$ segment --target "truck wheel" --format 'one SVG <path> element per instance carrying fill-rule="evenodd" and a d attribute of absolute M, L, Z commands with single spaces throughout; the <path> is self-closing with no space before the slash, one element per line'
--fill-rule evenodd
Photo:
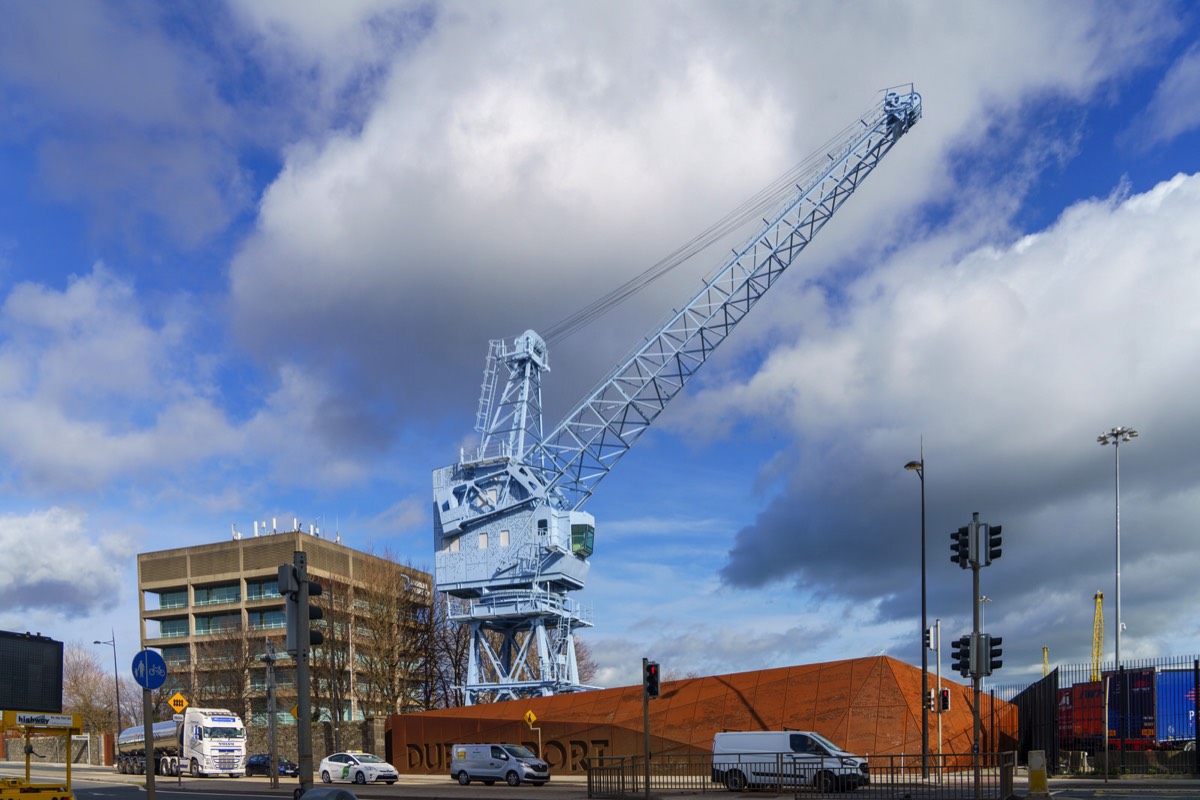
<path fill-rule="evenodd" d="M 190 763 L 190 773 L 191 777 L 196 778 L 200 777 L 200 770 L 198 762 L 194 757 Z"/>
<path fill-rule="evenodd" d="M 731 770 L 725 774 L 724 779 L 725 786 L 729 791 L 740 792 L 746 788 L 747 783 L 746 778 L 743 773 L 737 770 Z"/>
<path fill-rule="evenodd" d="M 464 770 L 458 772 L 456 777 L 459 784 L 465 786 L 470 784 L 471 780 L 470 775 Z"/>
<path fill-rule="evenodd" d="M 831 772 L 823 770 L 817 773 L 813 782 L 814 788 L 819 792 L 826 794 L 833 792 L 836 786 L 836 781 L 835 777 Z"/>
<path fill-rule="evenodd" d="M 506 775 L 506 783 L 510 786 L 519 786 L 521 781 L 519 775 L 514 771 L 509 771 Z"/>

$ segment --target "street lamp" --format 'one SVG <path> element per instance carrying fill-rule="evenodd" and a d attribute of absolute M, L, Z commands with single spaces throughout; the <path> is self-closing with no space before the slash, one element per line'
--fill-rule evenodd
<path fill-rule="evenodd" d="M 921 443 L 921 460 L 911 461 L 904 466 L 906 470 L 915 471 L 920 480 L 921 488 L 921 637 L 921 680 L 922 714 L 921 721 L 922 743 L 922 778 L 928 778 L 929 733 L 928 716 L 928 647 L 925 640 L 928 631 L 927 616 L 926 570 L 926 525 L 923 442 Z"/>
<path fill-rule="evenodd" d="M 116 705 L 114 711 L 114 715 L 116 728 L 115 737 L 113 742 L 114 764 L 118 746 L 118 741 L 121 729 L 120 724 L 120 703 L 119 676 L 117 664 L 117 657 L 115 641 L 115 631 L 110 628 L 111 639 L 107 641 L 95 640 L 93 644 L 101 645 L 103 644 L 110 645 L 113 650 L 114 672 L 114 681 Z"/>
<path fill-rule="evenodd" d="M 1110 444 L 1114 445 L 1115 477 L 1115 570 L 1116 608 L 1115 666 L 1119 670 L 1121 665 L 1120 652 L 1121 633 L 1123 626 L 1121 614 L 1121 589 L 1120 576 L 1121 560 L 1120 537 L 1120 490 L 1119 467 L 1119 446 L 1122 441 L 1127 442 L 1138 436 L 1138 431 L 1125 427 L 1116 427 L 1098 436 L 1097 441 L 1103 446 Z"/>

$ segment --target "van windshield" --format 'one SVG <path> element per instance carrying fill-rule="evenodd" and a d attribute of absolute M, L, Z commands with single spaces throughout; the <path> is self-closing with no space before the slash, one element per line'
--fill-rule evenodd
<path fill-rule="evenodd" d="M 809 734 L 811 738 L 825 746 L 829 750 L 832 752 L 843 752 L 843 748 L 817 733 L 814 732 Z"/>
<path fill-rule="evenodd" d="M 518 759 L 529 759 L 536 758 L 536 755 L 526 747 L 517 745 L 505 745 L 504 748 L 509 754 Z"/>

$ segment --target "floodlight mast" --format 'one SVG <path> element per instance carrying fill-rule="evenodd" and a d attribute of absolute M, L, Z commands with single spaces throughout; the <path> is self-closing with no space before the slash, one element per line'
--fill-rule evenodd
<path fill-rule="evenodd" d="M 435 565 L 436 589 L 452 597 L 451 618 L 472 627 L 465 704 L 548 695 L 594 688 L 580 684 L 572 632 L 593 623 L 568 593 L 584 588 L 593 547 L 594 517 L 580 508 L 603 479 L 701 366 L 922 114 L 922 100 L 909 84 L 903 92 L 889 89 L 878 103 L 830 146 L 821 167 L 800 184 L 787 206 L 718 269 L 701 290 L 543 437 L 541 414 L 541 373 L 549 370 L 545 341 L 529 330 L 509 345 L 499 340 L 490 344 L 476 426 L 482 435 L 477 453 L 433 472 Z M 495 396 L 501 365 L 509 373 L 498 401 Z"/>

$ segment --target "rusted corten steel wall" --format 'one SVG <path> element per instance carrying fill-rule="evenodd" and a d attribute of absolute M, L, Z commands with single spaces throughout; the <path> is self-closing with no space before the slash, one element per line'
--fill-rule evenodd
<path fill-rule="evenodd" d="M 660 697 L 650 702 L 651 749 L 654 754 L 710 754 L 714 733 L 724 730 L 815 730 L 859 755 L 919 754 L 921 750 L 921 674 L 919 669 L 883 656 L 665 682 Z M 449 749 L 452 744 L 476 742 L 520 742 L 537 751 L 538 735 L 523 722 L 526 712 L 533 711 L 540 729 L 544 756 L 556 774 L 584 773 L 588 759 L 605 756 L 642 754 L 642 688 L 635 686 L 389 717 L 388 722 L 388 758 L 403 774 L 449 774 Z M 970 753 L 973 722 L 970 687 L 943 678 L 943 687 L 951 690 L 951 710 L 943 715 L 943 753 Z M 990 699 L 983 697 L 984 751 L 1015 749 L 1016 717 L 1008 703 L 996 701 L 995 726 L 998 742 L 991 743 Z M 931 751 L 936 752 L 936 715 L 930 713 Z"/>

